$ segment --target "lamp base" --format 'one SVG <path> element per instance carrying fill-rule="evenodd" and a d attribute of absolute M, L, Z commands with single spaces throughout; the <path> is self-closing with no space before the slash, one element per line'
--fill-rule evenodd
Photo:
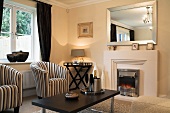
<path fill-rule="evenodd" d="M 79 61 L 77 60 L 73 60 L 73 64 L 79 64 Z"/>

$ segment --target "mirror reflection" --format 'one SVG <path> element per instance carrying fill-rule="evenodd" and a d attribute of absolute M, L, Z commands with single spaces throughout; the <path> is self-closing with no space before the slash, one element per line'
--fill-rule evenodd
<path fill-rule="evenodd" d="M 146 44 L 151 42 L 152 43 L 156 44 L 156 8 L 155 1 L 151 1 L 153 2 L 146 2 L 132 5 L 119 7 L 113 8 L 109 8 L 110 22 L 108 28 L 109 26 L 110 36 L 109 41 L 111 45 L 129 45 L 133 43 Z"/>

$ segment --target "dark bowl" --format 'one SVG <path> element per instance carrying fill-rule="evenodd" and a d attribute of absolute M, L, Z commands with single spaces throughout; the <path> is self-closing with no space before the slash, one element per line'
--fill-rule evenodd
<path fill-rule="evenodd" d="M 17 52 L 12 52 L 13 55 L 14 53 L 16 57 L 16 61 L 19 62 L 25 62 L 27 59 L 29 55 L 29 52 L 24 52 L 21 51 Z"/>
<path fill-rule="evenodd" d="M 16 62 L 16 58 L 14 54 L 7 54 L 7 59 L 11 62 Z"/>

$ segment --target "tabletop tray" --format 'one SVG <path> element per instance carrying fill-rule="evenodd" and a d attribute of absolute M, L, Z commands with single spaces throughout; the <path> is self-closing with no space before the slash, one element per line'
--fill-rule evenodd
<path fill-rule="evenodd" d="M 102 89 L 99 91 L 93 92 L 95 91 L 88 91 L 88 89 L 86 88 L 84 89 L 80 89 L 81 93 L 89 95 L 93 95 L 100 94 L 104 93 L 105 91 L 106 90 Z"/>

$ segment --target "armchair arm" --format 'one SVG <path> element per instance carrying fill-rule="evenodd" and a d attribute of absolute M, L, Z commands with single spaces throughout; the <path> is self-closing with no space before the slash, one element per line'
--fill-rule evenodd
<path fill-rule="evenodd" d="M 30 65 L 31 69 L 33 73 L 34 79 L 36 86 L 36 91 L 38 96 L 43 97 L 47 97 L 49 94 L 49 75 L 48 71 L 44 70 L 41 68 L 35 65 Z"/>
<path fill-rule="evenodd" d="M 22 89 L 22 80 L 23 74 L 18 71 L 15 69 L 9 66 L 5 65 L 0 65 L 1 70 L 0 73 L 0 85 L 14 85 L 21 86 Z"/>
<path fill-rule="evenodd" d="M 19 101 L 17 101 L 21 103 L 20 104 L 22 103 L 22 88 L 23 74 L 18 71 L 15 69 L 9 66 L 5 65 L 0 65 L 0 85 L 16 85 L 18 87 L 19 97 Z"/>
<path fill-rule="evenodd" d="M 68 84 L 69 84 L 69 73 L 67 69 L 63 67 L 63 78 L 65 78 L 66 79 Z"/>

